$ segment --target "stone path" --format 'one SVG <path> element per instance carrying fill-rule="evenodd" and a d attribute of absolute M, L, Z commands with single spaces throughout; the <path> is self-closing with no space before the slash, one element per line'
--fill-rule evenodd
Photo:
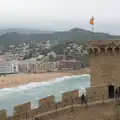
<path fill-rule="evenodd" d="M 56 113 L 56 110 L 51 110 L 53 111 L 49 111 L 38 115 L 35 117 L 38 117 L 49 114 Z M 102 104 L 102 100 L 100 101 L 93 102 L 86 104 L 89 106 L 98 104 Z M 57 112 L 64 110 L 65 110 L 72 107 L 72 105 L 68 105 L 70 106 L 65 106 L 67 107 L 57 109 Z M 116 100 L 114 99 L 107 99 L 109 100 L 104 100 L 104 103 L 108 103 Z M 87 105 L 75 104 L 77 105 L 73 105 L 73 107 L 85 107 Z M 33 120 L 31 117 L 29 120 Z"/>

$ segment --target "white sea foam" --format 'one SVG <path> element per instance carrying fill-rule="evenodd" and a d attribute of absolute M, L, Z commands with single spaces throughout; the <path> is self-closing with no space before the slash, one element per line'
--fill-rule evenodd
<path fill-rule="evenodd" d="M 21 85 L 17 87 L 10 88 L 6 88 L 0 89 L 0 97 L 4 97 L 2 96 L 12 94 L 15 92 L 23 91 L 26 90 L 34 88 L 40 86 L 38 87 L 42 86 L 51 85 L 55 83 L 59 83 L 65 80 L 68 80 L 69 79 L 78 77 L 82 79 L 86 79 L 83 77 L 85 77 L 89 76 L 87 77 L 91 76 L 88 74 L 84 74 L 82 75 L 78 75 L 68 76 L 64 76 L 60 78 L 56 78 L 56 80 L 50 80 L 46 82 L 32 82 L 28 84 L 24 85 Z"/>
<path fill-rule="evenodd" d="M 90 83 L 89 85 L 90 79 L 89 81 L 90 75 L 86 74 L 82 75 L 65 76 L 61 78 L 57 78 L 54 80 L 50 80 L 46 82 L 34 82 L 24 85 L 23 85 L 16 87 L 10 88 L 6 88 L 0 89 L 0 108 L 4 108 L 8 110 L 8 115 L 12 115 L 12 110 L 14 105 L 21 104 L 28 101 L 32 103 L 32 107 L 34 108 L 38 106 L 38 100 L 49 95 L 55 95 L 56 101 L 57 101 L 61 100 L 62 96 L 62 93 L 67 91 L 75 89 L 79 89 L 79 95 L 80 95 L 84 92 L 85 94 L 85 87 L 89 87 Z M 74 79 L 71 79 L 72 78 Z"/>

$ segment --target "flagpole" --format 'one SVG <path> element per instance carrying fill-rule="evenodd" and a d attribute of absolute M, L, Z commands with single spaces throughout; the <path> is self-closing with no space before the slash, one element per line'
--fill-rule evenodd
<path fill-rule="evenodd" d="M 94 25 L 92 25 L 92 32 L 94 32 Z"/>
<path fill-rule="evenodd" d="M 94 32 L 94 15 L 90 20 L 90 24 L 92 25 L 92 32 Z"/>

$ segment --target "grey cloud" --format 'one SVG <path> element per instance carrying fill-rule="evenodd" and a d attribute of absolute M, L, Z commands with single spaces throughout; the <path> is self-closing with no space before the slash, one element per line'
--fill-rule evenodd
<path fill-rule="evenodd" d="M 38 27 L 56 29 L 64 29 L 71 28 L 75 26 L 81 27 L 86 29 L 86 28 L 90 29 L 89 21 L 90 17 L 94 15 L 95 17 L 96 30 L 101 30 L 109 32 L 111 30 L 108 28 L 116 28 L 115 33 L 118 33 L 119 28 L 118 27 L 120 23 L 120 15 L 119 13 L 120 9 L 119 5 L 120 1 L 118 0 L 69 0 L 1 0 L 0 3 L 0 23 L 1 27 Z M 104 24 L 107 24 L 103 26 L 100 25 L 104 23 Z M 115 32 L 113 30 L 113 29 L 111 31 Z"/>

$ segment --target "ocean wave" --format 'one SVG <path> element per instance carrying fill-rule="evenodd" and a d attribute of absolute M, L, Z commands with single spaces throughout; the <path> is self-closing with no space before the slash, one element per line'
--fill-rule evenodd
<path fill-rule="evenodd" d="M 16 87 L 10 88 L 6 88 L 0 89 L 0 108 L 4 108 L 8 110 L 8 115 L 12 115 L 12 111 L 13 107 L 14 106 L 18 104 L 22 104 L 28 101 L 31 102 L 32 106 L 32 108 L 34 108 L 38 106 L 38 100 L 47 96 L 51 95 L 55 95 L 55 99 L 56 101 L 60 101 L 62 98 L 62 93 L 76 89 L 80 90 L 79 91 L 79 95 L 82 95 L 80 94 L 85 93 L 85 88 L 90 86 L 89 81 L 90 83 L 90 75 L 86 74 L 82 75 L 80 75 L 66 76 L 47 81 L 48 82 L 34 82 L 24 85 L 23 85 Z"/>
<path fill-rule="evenodd" d="M 0 89 L 0 97 L 2 97 L 7 94 L 8 96 L 8 94 L 12 94 L 14 92 L 18 92 L 27 90 L 37 87 L 43 86 L 52 85 L 56 83 L 60 83 L 60 82 L 74 78 L 77 78 L 78 77 L 82 79 L 85 79 L 85 77 L 89 77 L 91 75 L 87 74 L 82 74 L 84 75 L 78 75 L 68 76 L 64 76 L 60 78 L 61 77 L 59 77 L 55 79 L 44 82 L 32 82 L 28 84 L 24 85 L 21 85 L 17 87 L 8 88 L 4 88 Z"/>

